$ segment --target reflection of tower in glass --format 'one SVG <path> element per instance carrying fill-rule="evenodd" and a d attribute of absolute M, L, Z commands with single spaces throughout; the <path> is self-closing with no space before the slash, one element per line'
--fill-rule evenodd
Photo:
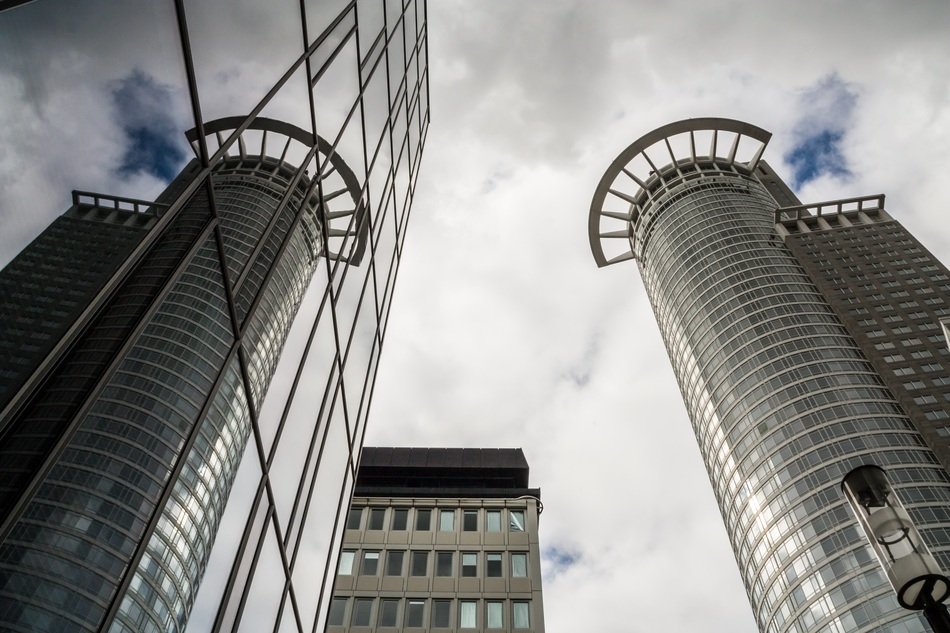
<path fill-rule="evenodd" d="M 120 276 L 121 262 L 104 271 L 96 298 L 104 304 L 44 374 L 26 382 L 5 413 L 0 440 L 0 504 L 4 523 L 0 547 L 0 628 L 7 630 L 176 630 L 184 624 L 194 600 L 236 472 L 296 310 L 326 247 L 326 235 L 342 229 L 324 226 L 325 218 L 348 223 L 354 236 L 363 226 L 359 181 L 336 153 L 320 179 L 310 177 L 284 159 L 292 142 L 313 147 L 313 136 L 290 125 L 258 118 L 251 125 L 261 143 L 256 150 L 241 139 L 240 150 L 217 164 L 211 178 L 221 242 L 217 243 L 208 190 L 200 186 L 172 218 L 163 216 L 162 200 L 173 199 L 194 180 L 197 162 L 188 165 L 149 212 L 147 230 L 161 231 L 154 243 Z M 244 119 L 206 123 L 207 134 L 227 132 Z M 243 345 L 236 344 L 226 293 L 232 294 Z M 106 214 L 106 197 L 69 212 Z M 360 236 L 350 254 L 351 263 L 361 256 L 364 239 Z M 326 142 L 319 139 L 316 155 L 330 155 Z M 239 363 L 243 354 L 249 380 L 242 382 Z M 69 275 L 68 268 L 44 274 Z M 228 266 L 221 271 L 219 253 Z"/>
<path fill-rule="evenodd" d="M 590 242 L 599 266 L 636 259 L 707 468 L 759 628 L 764 632 L 923 631 L 921 620 L 899 607 L 838 489 L 842 476 L 866 461 L 884 465 L 913 502 L 908 508 L 938 559 L 945 561 L 950 547 L 947 502 L 950 497 L 950 479 L 925 439 L 928 431 L 910 422 L 917 411 L 896 398 L 895 366 L 889 366 L 861 330 L 877 317 L 853 297 L 843 302 L 837 290 L 848 288 L 848 266 L 865 275 L 864 286 L 878 285 L 875 270 L 892 275 L 894 266 L 874 266 L 902 238 L 879 196 L 826 203 L 810 213 L 760 158 L 770 134 L 754 126 L 726 119 L 693 119 L 662 127 L 637 140 L 614 161 L 598 186 L 590 209 Z M 867 301 L 880 304 L 881 337 L 900 296 Z M 921 327 L 937 326 L 940 314 L 921 312 Z M 899 247 L 912 258 L 910 242 Z M 846 249 L 855 250 L 854 259 L 846 262 Z M 864 310 L 865 316 L 852 317 L 850 310 Z"/>

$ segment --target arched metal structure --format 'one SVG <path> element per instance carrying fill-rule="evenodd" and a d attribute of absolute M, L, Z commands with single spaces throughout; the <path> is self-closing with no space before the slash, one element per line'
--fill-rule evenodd
<path fill-rule="evenodd" d="M 680 180 L 703 177 L 706 172 L 699 168 L 720 164 L 748 172 L 754 171 L 771 136 L 766 130 L 738 120 L 709 117 L 681 120 L 658 128 L 641 137 L 621 152 L 610 165 L 598 184 L 590 208 L 588 226 L 590 246 L 598 268 L 637 257 L 638 248 L 634 229 L 644 204 L 653 200 L 655 192 Z M 605 240 L 628 240 L 629 248 L 608 257 Z M 740 147 L 745 150 L 747 142 L 753 146 L 751 155 L 744 162 L 740 158 Z M 704 145 L 696 139 L 703 131 L 708 138 L 706 154 L 700 153 Z M 611 205 L 627 204 L 626 211 L 611 210 Z"/>

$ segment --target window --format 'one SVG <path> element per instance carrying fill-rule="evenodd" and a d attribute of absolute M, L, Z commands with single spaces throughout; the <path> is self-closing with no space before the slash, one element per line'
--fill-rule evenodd
<path fill-rule="evenodd" d="M 473 577 L 477 576 L 477 553 L 462 553 L 462 577 Z"/>
<path fill-rule="evenodd" d="M 361 573 L 363 575 L 373 576 L 377 574 L 379 557 L 380 553 L 377 551 L 373 552 L 364 552 L 363 559 L 363 563 Z"/>
<path fill-rule="evenodd" d="M 916 397 L 912 400 L 919 405 L 931 404 L 935 404 L 937 401 L 936 397 L 930 394 L 918 397 Z"/>
<path fill-rule="evenodd" d="M 404 551 L 392 550 L 387 552 L 386 571 L 386 576 L 401 576 L 403 567 Z"/>
<path fill-rule="evenodd" d="M 410 599 L 408 602 L 406 612 L 406 627 L 424 627 L 424 618 L 425 600 L 416 600 Z"/>
<path fill-rule="evenodd" d="M 513 602 L 512 605 L 512 620 L 513 628 L 518 629 L 526 629 L 530 627 L 529 606 L 529 602 Z"/>
<path fill-rule="evenodd" d="M 477 603 L 474 601 L 460 601 L 460 605 L 459 614 L 460 614 L 459 623 L 459 628 L 476 628 L 476 621 Z"/>
<path fill-rule="evenodd" d="M 395 627 L 397 623 L 398 613 L 398 609 L 399 599 L 382 599 L 378 619 L 378 625 L 382 627 Z"/>
<path fill-rule="evenodd" d="M 452 576 L 453 574 L 452 567 L 453 569 L 453 552 L 449 551 L 441 551 L 436 553 L 437 559 L 437 564 L 436 575 L 442 577 Z"/>
<path fill-rule="evenodd" d="M 487 627 L 489 629 L 501 629 L 504 627 L 503 620 L 503 603 L 498 601 L 491 601 L 486 604 Z"/>
<path fill-rule="evenodd" d="M 488 510 L 486 512 L 487 532 L 501 532 L 501 510 Z"/>
<path fill-rule="evenodd" d="M 374 598 L 355 598 L 354 607 L 352 617 L 352 625 L 368 627 L 370 624 L 372 609 Z"/>
<path fill-rule="evenodd" d="M 385 508 L 372 508 L 370 512 L 368 530 L 380 530 L 384 529 Z"/>
<path fill-rule="evenodd" d="M 439 515 L 439 530 L 449 532 L 454 531 L 454 518 L 455 514 L 454 510 L 440 510 Z"/>
<path fill-rule="evenodd" d="M 393 510 L 392 527 L 392 531 L 405 531 L 407 527 L 409 509 L 405 508 L 396 508 Z"/>
<path fill-rule="evenodd" d="M 418 531 L 426 531 L 430 530 L 431 520 L 431 509 L 417 509 L 416 514 L 415 529 Z"/>
<path fill-rule="evenodd" d="M 362 513 L 362 508 L 351 508 L 349 512 L 347 521 L 346 525 L 346 529 L 353 529 L 357 530 L 360 529 Z"/>
<path fill-rule="evenodd" d="M 352 573 L 353 565 L 355 557 L 355 551 L 342 551 L 340 555 L 338 566 L 338 575 L 351 575 Z"/>
<path fill-rule="evenodd" d="M 511 553 L 512 577 L 527 577 L 527 553 Z"/>
<path fill-rule="evenodd" d="M 426 576 L 427 574 L 428 551 L 421 551 L 417 550 L 411 552 L 411 576 Z"/>
<path fill-rule="evenodd" d="M 502 553 L 486 553 L 486 577 L 502 577 Z"/>
<path fill-rule="evenodd" d="M 523 532 L 525 523 L 524 520 L 524 511 L 520 510 L 509 510 L 509 531 L 514 532 Z"/>
<path fill-rule="evenodd" d="M 478 510 L 465 510 L 463 513 L 463 531 L 478 531 Z"/>
<path fill-rule="evenodd" d="M 431 626 L 434 628 L 448 628 L 450 625 L 450 613 L 451 601 L 447 600 L 433 600 L 432 617 L 432 621 Z"/>
<path fill-rule="evenodd" d="M 345 619 L 345 614 L 347 602 L 348 599 L 344 597 L 334 597 L 331 602 L 327 623 L 332 626 L 343 626 Z"/>

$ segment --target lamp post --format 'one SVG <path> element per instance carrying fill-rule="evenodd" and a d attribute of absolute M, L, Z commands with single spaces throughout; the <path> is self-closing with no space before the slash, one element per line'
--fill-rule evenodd
<path fill-rule="evenodd" d="M 849 472 L 842 480 L 841 487 L 893 588 L 902 607 L 912 610 L 922 610 L 935 633 L 950 633 L 950 614 L 943 602 L 950 594 L 950 579 L 942 571 L 924 542 L 906 510 L 888 482 L 885 470 L 875 465 L 863 465 Z"/>

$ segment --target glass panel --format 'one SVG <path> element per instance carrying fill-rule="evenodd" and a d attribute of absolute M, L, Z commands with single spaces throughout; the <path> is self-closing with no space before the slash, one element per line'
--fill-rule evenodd
<path fill-rule="evenodd" d="M 512 604 L 513 608 L 513 628 L 518 629 L 525 629 L 530 627 L 529 608 L 529 603 L 525 602 L 515 602 Z"/>
<path fill-rule="evenodd" d="M 374 599 L 370 598 L 355 598 L 352 620 L 352 626 L 370 626 L 373 605 Z"/>
<path fill-rule="evenodd" d="M 334 528 L 338 513 L 344 512 L 352 485 L 352 480 L 347 461 L 348 449 L 345 426 L 335 419 L 327 432 L 322 452 L 318 457 L 319 465 L 315 473 L 316 480 L 312 485 L 312 497 L 304 501 L 299 513 L 305 524 L 297 536 L 299 540 L 293 555 L 293 580 L 304 631 L 312 629 L 321 588 L 325 580 L 323 576 L 328 564 L 333 566 L 336 551 L 343 533 L 343 523 Z M 326 583 L 327 592 L 332 586 L 332 576 Z"/>
<path fill-rule="evenodd" d="M 330 607 L 327 622 L 328 625 L 337 626 L 342 626 L 345 621 L 346 610 L 348 598 L 344 597 L 333 597 Z"/>
<path fill-rule="evenodd" d="M 285 585 L 285 575 L 275 531 L 271 521 L 268 521 L 266 532 L 247 598 L 247 604 L 253 607 L 244 609 L 240 623 L 240 631 L 255 632 L 273 628 Z"/>
<path fill-rule="evenodd" d="M 407 508 L 394 508 L 393 513 L 392 530 L 397 531 L 405 531 L 407 528 L 408 515 L 409 511 Z"/>
<path fill-rule="evenodd" d="M 376 551 L 364 552 L 363 557 L 363 562 L 360 574 L 365 575 L 373 576 L 377 575 L 380 552 Z"/>
<path fill-rule="evenodd" d="M 477 553 L 462 553 L 462 577 L 473 577 L 477 576 Z"/>
<path fill-rule="evenodd" d="M 300 505 L 306 498 L 312 484 L 322 441 L 329 426 L 325 421 L 329 417 L 334 386 L 331 374 L 335 367 L 336 343 L 329 299 L 329 290 L 326 286 L 326 262 L 320 261 L 320 271 L 313 276 L 318 279 L 324 290 L 315 292 L 323 304 L 311 347 L 285 428 L 270 460 L 276 506 L 283 525 L 290 523 L 287 533 L 289 542 L 295 541 L 302 513 Z M 333 462 L 344 461 L 338 456 Z M 298 500 L 299 486 L 302 500 Z M 279 375 L 275 383 L 283 379 Z"/>
<path fill-rule="evenodd" d="M 441 551 L 436 553 L 437 559 L 437 576 L 441 576 L 444 577 L 453 575 L 453 564 L 454 552 L 446 551 Z"/>
<path fill-rule="evenodd" d="M 411 576 L 426 576 L 428 573 L 427 565 L 428 561 L 428 551 L 412 551 L 411 556 Z"/>
<path fill-rule="evenodd" d="M 487 603 L 487 628 L 492 629 L 503 629 L 503 603 L 501 602 L 491 601 Z"/>
<path fill-rule="evenodd" d="M 432 628 L 448 628 L 450 625 L 451 600 L 433 600 L 432 617 Z"/>
<path fill-rule="evenodd" d="M 303 43 L 299 4 L 294 0 L 276 0 L 265 7 L 255 2 L 223 0 L 192 0 L 186 3 L 186 13 L 203 115 L 208 121 L 226 116 L 246 116 L 303 51 Z M 299 107 L 310 109 L 306 98 Z"/>
<path fill-rule="evenodd" d="M 349 550 L 345 550 L 340 553 L 340 555 L 337 572 L 340 575 L 351 575 L 355 558 L 355 551 Z"/>
<path fill-rule="evenodd" d="M 463 531 L 478 531 L 478 510 L 465 510 L 463 514 Z"/>
<path fill-rule="evenodd" d="M 385 521 L 385 516 L 386 510 L 383 508 L 374 508 L 370 510 L 370 513 L 368 529 L 373 530 L 380 530 L 384 529 Z"/>
<path fill-rule="evenodd" d="M 311 43 L 323 34 L 323 33 L 336 18 L 349 2 L 349 0 L 306 0 L 305 7 L 308 33 Z M 346 21 L 351 24 L 351 19 Z M 361 25 L 361 34 L 363 29 Z M 352 15 L 351 11 L 348 15 Z"/>
<path fill-rule="evenodd" d="M 459 607 L 460 619 L 460 628 L 474 628 L 478 625 L 476 623 L 477 617 L 477 602 L 473 601 L 460 601 Z"/>
<path fill-rule="evenodd" d="M 194 156 L 183 133 L 194 126 L 173 3 L 123 3 L 115 6 L 50 0 L 18 5 L 15 10 L 5 10 L 0 25 L 0 75 L 6 79 L 0 95 L 0 112 L 4 112 L 4 159 L 0 166 L 0 226 L 0 268 L 70 206 L 72 189 L 153 201 Z M 105 23 L 112 33 L 121 33 L 122 37 L 102 37 Z"/>
<path fill-rule="evenodd" d="M 502 577 L 502 553 L 486 553 L 486 577 Z"/>
<path fill-rule="evenodd" d="M 359 507 L 354 507 L 349 510 L 348 517 L 346 525 L 346 529 L 360 530 L 361 522 L 363 512 L 363 508 Z"/>
<path fill-rule="evenodd" d="M 351 36 L 347 39 L 333 60 L 326 66 L 322 75 L 313 89 L 318 134 L 332 145 L 336 145 L 336 151 L 350 167 L 361 181 L 365 175 L 365 163 L 359 102 L 359 86 L 356 38 Z M 344 135 L 344 130 L 354 133 Z"/>
<path fill-rule="evenodd" d="M 253 453 L 242 460 L 217 533 L 205 573 L 198 590 L 196 600 L 188 620 L 187 631 L 201 632 L 211 630 L 220 602 L 223 596 L 234 559 L 239 547 L 244 530 L 262 475 L 260 463 Z M 256 520 L 258 527 L 252 534 L 258 534 L 267 504 L 261 502 Z M 239 580 L 235 589 L 236 595 L 239 599 L 243 581 Z M 245 567 L 250 565 L 250 556 L 245 556 L 242 560 Z M 235 608 L 238 600 L 232 601 Z"/>
<path fill-rule="evenodd" d="M 455 514 L 454 510 L 443 510 L 440 510 L 439 517 L 440 517 L 439 526 L 440 531 L 454 531 L 454 518 Z"/>
<path fill-rule="evenodd" d="M 381 627 L 385 626 L 390 627 L 396 627 L 398 620 L 398 613 L 399 599 L 382 599 L 380 607 L 378 625 Z"/>
<path fill-rule="evenodd" d="M 391 550 L 387 552 L 386 575 L 391 576 L 401 576 L 403 567 L 404 551 L 396 550 Z"/>
<path fill-rule="evenodd" d="M 509 530 L 512 532 L 523 532 L 525 528 L 524 515 L 524 511 L 518 510 L 509 510 Z"/>
<path fill-rule="evenodd" d="M 415 512 L 416 517 L 415 524 L 415 529 L 418 531 L 429 531 L 431 528 L 431 509 L 416 509 Z"/>
<path fill-rule="evenodd" d="M 501 511 L 497 510 L 488 510 L 486 512 L 487 532 L 501 532 Z"/>
<path fill-rule="evenodd" d="M 425 600 L 416 600 L 410 599 L 408 602 L 406 612 L 406 627 L 420 627 L 424 626 L 424 622 Z"/>
<path fill-rule="evenodd" d="M 511 553 L 512 573 L 512 577 L 527 577 L 527 554 L 523 553 Z"/>
<path fill-rule="evenodd" d="M 278 510 L 282 525 L 286 524 L 313 436 L 317 435 L 318 419 L 324 390 L 309 385 L 325 385 L 336 350 L 328 304 L 323 305 L 327 289 L 327 271 L 324 261 L 317 259 L 313 268 L 313 274 L 290 329 L 259 417 L 265 453 L 269 453 L 270 469 Z M 287 400 L 293 397 L 277 446 L 271 445 Z M 297 389 L 293 392 L 293 379 L 301 362 L 305 363 Z M 308 354 L 307 342 L 315 323 L 317 327 Z"/>

